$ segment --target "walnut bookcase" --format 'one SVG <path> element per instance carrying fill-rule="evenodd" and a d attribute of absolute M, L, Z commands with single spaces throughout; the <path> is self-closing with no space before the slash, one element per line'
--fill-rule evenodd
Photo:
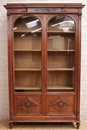
<path fill-rule="evenodd" d="M 79 128 L 80 124 L 80 66 L 81 34 L 81 11 L 84 6 L 80 3 L 76 4 L 77 3 L 66 3 L 45 4 L 47 3 L 39 4 L 28 4 L 20 3 L 22 4 L 14 3 L 9 3 L 3 6 L 7 9 L 8 37 L 8 48 L 9 82 L 9 112 L 10 116 L 9 125 L 11 129 L 14 122 L 76 122 L 77 128 Z"/>

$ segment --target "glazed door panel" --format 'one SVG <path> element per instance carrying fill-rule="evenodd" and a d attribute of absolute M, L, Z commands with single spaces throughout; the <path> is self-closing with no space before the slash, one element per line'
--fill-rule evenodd
<path fill-rule="evenodd" d="M 47 70 L 48 74 L 47 79 L 47 92 L 51 92 L 66 91 L 74 91 L 75 83 L 75 78 L 74 80 L 75 74 L 75 26 L 74 22 L 70 17 L 57 15 L 56 17 L 51 18 L 51 19 L 48 24 L 47 41 Z"/>
<path fill-rule="evenodd" d="M 16 92 L 41 92 L 42 90 L 42 69 L 41 65 L 42 57 L 42 45 L 41 47 L 42 41 L 42 31 L 40 20 L 38 18 L 31 16 L 23 16 L 19 18 L 15 22 L 13 30 L 14 32 L 14 82 L 15 80 L 14 85 L 15 83 L 14 90 Z"/>

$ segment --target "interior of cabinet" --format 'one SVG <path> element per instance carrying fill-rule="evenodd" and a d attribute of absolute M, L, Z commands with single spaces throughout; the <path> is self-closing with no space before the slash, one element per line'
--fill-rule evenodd
<path fill-rule="evenodd" d="M 24 35 L 26 36 L 22 37 L 21 37 L 23 33 L 16 33 L 15 31 L 14 36 L 14 44 L 15 42 L 14 47 L 14 51 L 41 51 L 41 34 L 39 33 L 33 34 L 29 33 Z"/>
<path fill-rule="evenodd" d="M 23 16 L 16 20 L 15 24 L 14 25 L 14 29 L 17 28 L 15 31 L 16 32 L 30 32 L 33 33 L 31 31 L 35 30 L 39 28 L 41 28 L 41 24 L 39 20 L 39 19 L 36 18 L 32 16 L 24 16 L 26 15 Z M 32 21 L 36 21 L 35 25 L 36 23 L 36 26 L 32 26 L 35 24 L 30 22 L 34 22 Z M 30 23 L 29 26 L 31 26 L 29 28 L 25 25 L 28 25 L 28 23 Z"/>
<path fill-rule="evenodd" d="M 18 19 L 15 23 L 14 28 L 14 61 L 15 81 L 15 90 L 22 90 L 24 91 L 29 90 L 34 91 L 41 90 L 41 63 L 42 59 L 41 54 L 42 56 L 41 51 L 44 48 L 41 48 L 42 41 L 41 40 L 42 35 L 41 30 L 42 30 L 40 20 L 33 17 L 23 16 L 22 17 Z M 60 19 L 60 16 L 56 16 L 50 20 L 48 24 L 47 37 L 47 67 L 48 77 L 47 81 L 48 83 L 47 90 L 50 91 L 55 91 L 59 90 L 63 91 L 68 90 L 73 90 L 74 88 L 74 79 L 73 81 L 75 66 L 75 28 L 73 24 L 71 28 L 71 23 L 68 22 L 64 24 L 64 21 L 68 21 L 72 20 L 68 17 L 66 16 L 62 16 Z M 60 22 L 61 23 L 62 21 L 63 25 L 61 26 Z M 67 30 L 63 30 L 67 28 L 68 26 L 68 30 L 66 31 Z M 32 84 L 31 82 L 32 80 Z"/>
<path fill-rule="evenodd" d="M 29 91 L 33 90 L 31 91 L 37 90 L 35 91 L 39 90 L 40 92 L 41 88 L 41 72 L 39 71 L 35 72 L 37 71 L 32 71 L 34 72 L 30 71 L 29 72 L 27 71 L 16 71 L 15 74 L 15 88 L 16 92 L 18 90 L 22 91 L 21 90 L 26 91 L 30 90 Z"/>
<path fill-rule="evenodd" d="M 41 90 L 41 52 L 30 52 L 32 51 L 24 52 L 25 51 L 18 52 L 18 51 L 14 53 L 15 57 L 14 60 L 15 58 L 14 72 L 15 70 L 15 90 L 30 90 L 34 91 L 35 90 Z"/>
<path fill-rule="evenodd" d="M 41 30 L 41 26 L 39 20 L 33 17 L 24 16 L 20 18 L 15 22 L 14 29 L 14 65 L 15 89 L 16 92 L 23 91 L 23 92 L 30 91 L 41 91 L 41 49 L 42 51 L 41 44 L 41 31 L 37 32 L 31 32 L 36 30 L 40 27 Z M 34 20 L 37 23 L 33 23 Z M 29 27 L 26 26 L 28 25 Z"/>
<path fill-rule="evenodd" d="M 60 69 L 65 68 L 68 70 L 69 68 L 74 69 L 74 65 L 75 67 L 74 63 L 75 63 L 74 60 L 75 62 L 74 55 L 72 52 L 67 53 L 69 52 L 48 52 L 48 69 L 52 68 L 50 69 L 54 68 L 52 69 L 57 68 L 62 68 Z"/>
<path fill-rule="evenodd" d="M 17 68 L 21 69 L 23 68 L 24 69 L 36 69 L 34 68 L 41 70 L 41 52 L 33 52 L 29 51 L 27 52 L 21 51 L 23 52 L 17 52 L 13 53 L 15 54 L 15 59 L 14 57 L 15 61 L 15 70 L 16 68 L 19 69 Z"/>
<path fill-rule="evenodd" d="M 55 91 L 53 92 L 58 91 L 60 90 L 63 91 L 69 90 L 68 91 L 74 90 L 74 71 L 49 71 L 48 74 L 48 91 Z"/>
<path fill-rule="evenodd" d="M 60 34 L 56 34 L 48 33 L 47 47 L 48 51 L 75 51 L 75 34 L 66 33 L 65 35 L 65 33 L 63 34 L 64 33 Z"/>
<path fill-rule="evenodd" d="M 56 16 L 51 19 L 48 24 L 47 47 L 47 63 L 48 79 L 48 83 L 47 88 L 48 92 L 50 91 L 54 92 L 61 91 L 73 91 L 74 89 L 74 80 L 75 62 L 75 26 L 73 21 L 69 17 L 65 16 Z"/>
<path fill-rule="evenodd" d="M 52 18 L 49 22 L 48 27 L 48 32 L 61 32 L 59 33 L 64 32 L 66 32 L 65 28 L 69 27 L 68 28 L 68 32 L 74 33 L 75 29 L 74 26 L 75 28 L 73 20 L 69 17 L 64 15 L 57 15 L 57 16 Z"/>

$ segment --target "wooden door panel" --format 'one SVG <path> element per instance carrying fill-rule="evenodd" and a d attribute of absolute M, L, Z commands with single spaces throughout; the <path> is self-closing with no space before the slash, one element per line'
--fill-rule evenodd
<path fill-rule="evenodd" d="M 21 115 L 25 116 L 24 115 L 26 116 L 33 115 L 31 116 L 35 115 L 33 116 L 37 115 L 40 116 L 41 114 L 41 95 L 31 95 L 27 96 L 29 95 L 23 96 L 25 95 L 21 96 L 19 95 L 18 97 L 18 95 L 14 97 L 14 113 L 15 115 L 19 115 L 23 116 Z"/>
<path fill-rule="evenodd" d="M 47 115 L 75 115 L 75 95 L 49 95 L 47 98 Z"/>

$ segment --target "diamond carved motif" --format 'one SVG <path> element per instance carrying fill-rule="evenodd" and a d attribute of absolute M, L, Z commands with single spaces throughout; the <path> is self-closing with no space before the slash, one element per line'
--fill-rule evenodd
<path fill-rule="evenodd" d="M 27 112 L 28 112 L 28 113 L 34 109 L 34 107 L 38 105 L 38 103 L 30 98 L 28 97 L 26 97 L 26 98 L 17 104 L 17 106 L 19 106 Z M 33 109 L 32 110 L 32 108 L 33 108 Z"/>
<path fill-rule="evenodd" d="M 52 107 L 58 111 L 60 113 L 64 112 L 67 108 L 71 106 L 71 104 L 67 101 L 61 97 L 58 98 L 50 104 L 51 106 Z"/>

